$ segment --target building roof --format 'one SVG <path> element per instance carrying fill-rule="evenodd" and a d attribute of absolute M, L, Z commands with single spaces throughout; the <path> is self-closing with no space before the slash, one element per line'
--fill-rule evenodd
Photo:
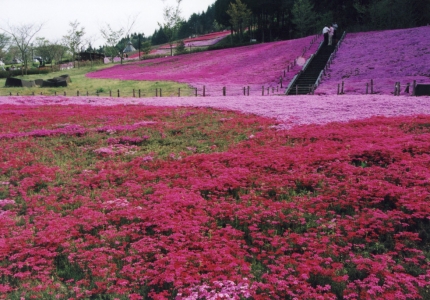
<path fill-rule="evenodd" d="M 133 46 L 130 40 L 128 44 L 124 49 L 123 52 L 126 53 L 136 51 L 136 50 Z"/>

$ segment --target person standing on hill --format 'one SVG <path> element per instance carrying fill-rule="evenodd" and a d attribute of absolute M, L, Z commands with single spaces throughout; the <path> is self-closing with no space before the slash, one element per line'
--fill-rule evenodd
<path fill-rule="evenodd" d="M 334 32 L 334 30 L 333 26 L 330 26 L 328 34 L 328 45 L 331 46 L 332 44 Z"/>
<path fill-rule="evenodd" d="M 336 22 L 335 21 L 332 25 L 332 26 L 334 30 L 333 36 L 333 40 L 336 45 L 337 41 L 337 34 L 338 26 Z"/>
<path fill-rule="evenodd" d="M 322 34 L 323 32 L 324 38 L 324 45 L 327 45 L 328 43 L 328 39 L 329 27 L 325 26 L 323 29 Z"/>

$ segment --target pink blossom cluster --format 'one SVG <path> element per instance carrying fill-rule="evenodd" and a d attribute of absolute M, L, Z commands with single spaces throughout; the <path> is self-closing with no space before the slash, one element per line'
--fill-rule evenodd
<path fill-rule="evenodd" d="M 0 134 L 0 139 L 7 139 L 19 137 L 31 137 L 29 136 L 37 137 L 41 137 L 57 135 L 63 134 L 64 135 L 83 135 L 86 131 L 87 130 L 79 125 L 68 125 L 63 127 L 54 129 L 39 129 L 33 130 L 26 132 L 20 132 Z"/>
<path fill-rule="evenodd" d="M 72 62 L 68 62 L 70 63 L 60 64 L 60 70 L 64 70 L 71 69 L 74 67 L 74 63 Z"/>
<path fill-rule="evenodd" d="M 123 154 L 127 155 L 134 154 L 137 148 L 135 145 L 131 145 L 127 144 L 126 145 L 120 144 L 110 144 L 110 145 L 93 150 L 96 154 L 103 156 L 118 155 L 123 155 Z"/>
<path fill-rule="evenodd" d="M 8 205 L 14 205 L 15 203 L 15 201 L 11 199 L 0 199 L 0 208 L 2 208 Z"/>
<path fill-rule="evenodd" d="M 210 300 L 225 299 L 238 300 L 242 298 L 247 298 L 251 297 L 250 288 L 246 278 L 244 278 L 244 281 L 237 284 L 237 286 L 235 282 L 229 280 L 221 281 L 213 281 L 213 287 L 206 284 L 201 285 L 193 287 L 192 286 L 190 295 L 183 297 L 181 293 L 178 293 L 174 300 L 192 300 L 205 299 Z"/>
<path fill-rule="evenodd" d="M 322 83 L 315 92 L 321 94 L 337 94 L 338 84 L 344 83 L 344 93 L 349 94 L 366 94 L 366 84 L 369 84 L 368 93 L 372 79 L 374 83 L 374 92 L 380 94 L 393 94 L 395 83 L 400 81 L 401 87 L 401 93 L 404 94 L 407 84 L 412 84 L 415 79 L 417 83 L 430 83 L 430 40 L 426 37 L 430 36 L 430 26 L 404 29 L 354 33 L 348 33 L 340 47 L 328 71 L 328 75 L 324 77 Z"/>
<path fill-rule="evenodd" d="M 269 43 L 236 48 L 204 52 L 178 56 L 161 58 L 145 61 L 140 61 L 124 65 L 120 65 L 86 74 L 91 78 L 112 78 L 124 80 L 149 80 L 153 81 L 168 80 L 186 83 L 201 90 L 204 85 L 208 91 L 207 95 L 211 95 L 211 91 L 222 91 L 222 87 L 226 85 L 229 95 L 243 94 L 242 87 L 249 86 L 254 90 L 259 90 L 260 94 L 262 86 L 271 87 L 278 86 L 281 77 L 285 86 L 302 67 L 298 66 L 292 67 L 292 63 L 303 54 L 305 48 L 304 58 L 308 58 L 318 47 L 319 42 L 311 43 L 315 37 L 311 36 L 299 39 Z"/>

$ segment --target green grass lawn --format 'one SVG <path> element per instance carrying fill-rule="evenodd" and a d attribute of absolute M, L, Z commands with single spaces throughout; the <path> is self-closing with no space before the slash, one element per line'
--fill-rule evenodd
<path fill-rule="evenodd" d="M 163 81 L 126 81 L 110 79 L 99 79 L 87 78 L 85 74 L 96 70 L 113 66 L 113 64 L 108 65 L 96 65 L 54 72 L 47 74 L 20 76 L 16 78 L 27 80 L 44 79 L 48 79 L 62 75 L 67 74 L 71 77 L 72 82 L 66 87 L 59 87 L 55 88 L 41 87 L 25 88 L 5 87 L 5 83 L 6 79 L 0 79 L 0 96 L 15 95 L 40 95 L 41 93 L 44 95 L 64 95 L 64 91 L 69 96 L 76 96 L 79 90 L 79 95 L 82 96 L 87 94 L 95 96 L 98 90 L 100 96 L 107 96 L 118 97 L 118 89 L 121 97 L 133 97 L 133 88 L 135 91 L 135 97 L 138 97 L 139 88 L 141 92 L 141 97 L 152 97 L 156 95 L 156 91 L 161 89 L 163 97 L 171 97 L 178 96 L 179 88 L 181 96 L 193 96 L 195 91 L 185 84 Z"/>

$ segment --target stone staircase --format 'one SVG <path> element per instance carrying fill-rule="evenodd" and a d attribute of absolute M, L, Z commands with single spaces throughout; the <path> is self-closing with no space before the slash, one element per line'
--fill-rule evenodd
<path fill-rule="evenodd" d="M 290 83 L 285 93 L 287 95 L 301 95 L 308 94 L 312 93 L 316 83 L 319 78 L 321 73 L 325 67 L 331 55 L 334 51 L 337 45 L 330 45 L 332 46 L 324 45 L 322 41 L 317 51 L 308 61 L 303 68 Z"/>
<path fill-rule="evenodd" d="M 337 42 L 330 46 L 325 45 L 322 41 L 317 51 L 311 56 L 303 67 L 301 71 L 292 79 L 285 91 L 284 95 L 296 95 L 313 94 L 314 91 L 318 86 L 321 80 L 322 76 L 330 65 L 338 50 L 340 45 L 346 36 L 346 32 L 343 32 L 342 36 Z"/>

